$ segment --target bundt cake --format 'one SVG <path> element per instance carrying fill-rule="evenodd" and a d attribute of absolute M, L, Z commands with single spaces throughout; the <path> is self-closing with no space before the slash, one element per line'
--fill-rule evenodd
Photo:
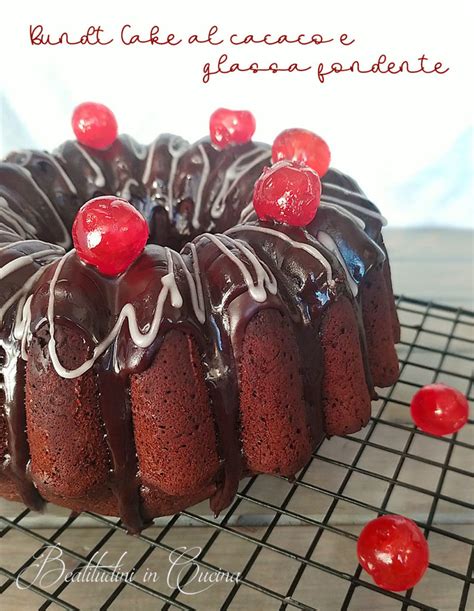
<path fill-rule="evenodd" d="M 192 145 L 177 136 L 164 134 L 145 147 L 123 134 L 105 148 L 94 148 L 75 140 L 66 142 L 53 153 L 29 150 L 11 153 L 0 166 L 0 454 L 0 495 L 39 510 L 46 500 L 71 509 L 119 516 L 130 532 L 137 532 L 157 516 L 173 514 L 207 498 L 216 515 L 232 502 L 241 478 L 258 472 L 293 477 L 305 464 L 323 437 L 356 432 L 369 421 L 374 387 L 391 385 L 399 375 L 394 344 L 400 339 L 388 259 L 381 233 L 385 220 L 352 179 L 332 168 L 323 175 L 321 201 L 314 219 L 303 228 L 258 218 L 252 204 L 254 186 L 264 168 L 271 165 L 272 147 L 249 140 L 218 146 L 207 137 Z M 149 238 L 146 248 L 123 273 L 112 277 L 83 262 L 72 245 L 71 230 L 78 210 L 89 199 L 111 194 L 130 201 L 148 222 Z"/>

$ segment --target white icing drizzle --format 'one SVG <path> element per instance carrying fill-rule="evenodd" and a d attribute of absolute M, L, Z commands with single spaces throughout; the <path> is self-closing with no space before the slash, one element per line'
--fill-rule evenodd
<path fill-rule="evenodd" d="M 0 252 L 22 245 L 34 243 L 40 244 L 49 247 L 40 251 L 18 257 L 7 263 L 0 268 L 0 280 L 2 280 L 19 269 L 42 259 L 44 264 L 30 276 L 18 290 L 11 295 L 0 307 L 0 327 L 3 322 L 6 312 L 18 301 L 13 334 L 16 339 L 22 339 L 27 323 L 20 315 L 22 311 L 24 302 L 30 290 L 34 288 L 36 282 L 46 269 L 64 250 L 60 247 L 37 240 L 22 240 L 13 242 L 3 243 L 0 248 Z"/>
<path fill-rule="evenodd" d="M 332 167 L 331 166 L 330 170 L 342 178 L 352 183 L 354 191 L 352 191 L 353 193 L 363 197 L 365 199 L 367 199 L 364 192 L 362 190 L 356 181 L 351 177 L 347 175 L 341 171 Z M 334 185 L 337 186 L 339 185 Z"/>
<path fill-rule="evenodd" d="M 77 194 L 77 191 L 74 185 L 62 166 L 58 162 L 53 155 L 45 151 L 41 151 L 41 155 L 47 158 L 49 161 L 56 169 L 69 189 L 73 194 Z M 20 150 L 15 153 L 21 155 L 25 158 L 20 161 L 15 163 L 24 166 L 28 165 L 32 159 L 32 155 L 33 151 L 27 150 Z"/>
<path fill-rule="evenodd" d="M 36 243 L 38 244 L 42 244 L 51 248 L 55 248 L 58 253 L 63 252 L 63 248 L 38 240 L 27 239 L 21 240 L 11 242 L 3 243 L 0 247 L 0 252 L 1 252 L 13 247 L 17 247 L 21 245 L 32 244 Z"/>
<path fill-rule="evenodd" d="M 127 134 L 126 134 L 121 136 L 121 137 L 126 139 L 130 148 L 135 156 L 139 159 L 144 160 L 147 156 L 147 147 L 143 145 L 138 143 L 132 138 Z"/>
<path fill-rule="evenodd" d="M 29 170 L 28 170 L 22 166 L 15 164 L 15 168 L 23 174 L 28 180 L 32 185 L 36 191 L 47 205 L 60 226 L 63 234 L 62 240 L 57 244 L 66 248 L 70 246 L 70 237 L 66 227 L 64 223 L 61 218 L 57 212 L 55 207 L 47 195 L 39 186 L 34 179 Z"/>
<path fill-rule="evenodd" d="M 173 252 L 170 248 L 166 247 L 165 248 L 168 266 L 168 274 L 162 278 L 162 282 L 164 286 L 167 286 L 170 292 L 171 299 L 171 303 L 174 308 L 181 308 L 183 304 L 183 300 L 178 288 L 175 275 L 173 259 Z"/>
<path fill-rule="evenodd" d="M 148 332 L 143 335 L 138 327 L 135 309 L 131 304 L 127 304 L 123 307 L 113 328 L 104 340 L 95 346 L 92 357 L 84 362 L 81 366 L 73 370 L 69 370 L 63 367 L 59 359 L 56 348 L 54 312 L 54 298 L 56 286 L 65 262 L 76 251 L 72 250 L 58 264 L 50 283 L 47 316 L 50 332 L 50 339 L 48 345 L 51 361 L 56 372 L 63 378 L 72 379 L 80 376 L 87 372 L 94 364 L 97 359 L 104 353 L 118 335 L 124 322 L 128 319 L 130 335 L 137 346 L 144 348 L 148 347 L 156 337 L 161 321 L 164 304 L 170 290 L 166 284 L 169 274 L 162 278 L 163 289 L 160 291 L 153 319 Z"/>
<path fill-rule="evenodd" d="M 241 212 L 239 219 L 239 224 L 244 222 L 251 216 L 254 211 L 254 208 L 253 201 L 252 201 L 244 207 Z"/>
<path fill-rule="evenodd" d="M 33 296 L 31 294 L 23 305 L 19 304 L 17 311 L 17 316 L 15 324 L 14 333 L 15 338 L 20 341 L 20 347 L 21 355 L 24 361 L 28 360 L 27 347 L 28 343 L 30 340 L 32 335 L 30 330 L 31 318 L 31 304 Z M 21 311 L 21 317 L 18 316 Z M 43 269 L 38 271 L 45 271 Z"/>
<path fill-rule="evenodd" d="M 6 224 L 0 222 L 0 242 L 6 244 L 14 243 L 18 235 L 12 231 L 12 229 L 6 226 Z"/>
<path fill-rule="evenodd" d="M 321 206 L 334 209 L 359 226 L 363 229 L 365 229 L 365 222 L 359 217 L 344 208 L 340 205 L 325 200 L 325 195 L 321 195 Z M 242 209 L 239 220 L 239 224 L 244 223 L 253 216 L 254 210 L 253 202 L 251 202 Z"/>
<path fill-rule="evenodd" d="M 341 205 L 325 200 L 324 194 L 321 198 L 320 206 L 325 207 L 337 210 L 341 214 L 363 229 L 365 229 L 366 225 L 364 221 L 359 217 L 353 214 L 349 211 L 342 207 Z"/>
<path fill-rule="evenodd" d="M 5 198 L 0 196 L 0 218 L 3 218 L 7 224 L 5 228 L 16 231 L 19 237 L 27 238 L 27 237 L 36 235 L 36 231 L 35 227 L 10 208 L 8 202 Z"/>
<path fill-rule="evenodd" d="M 266 263 L 258 258 L 254 250 L 251 246 L 240 239 L 234 239 L 233 242 L 243 253 L 249 260 L 253 264 L 255 269 L 258 270 L 261 265 L 264 271 L 264 280 L 263 285 L 266 283 L 270 293 L 274 295 L 278 292 L 278 287 L 277 280 Z M 224 236 L 228 239 L 228 236 Z"/>
<path fill-rule="evenodd" d="M 220 235 L 205 233 L 198 237 L 201 239 L 206 238 L 215 244 L 239 269 L 248 288 L 248 290 L 253 299 L 258 302 L 264 302 L 267 298 L 267 293 L 266 289 L 272 294 L 276 294 L 277 290 L 277 284 L 274 277 L 256 256 L 249 248 L 243 245 L 241 241 L 235 240 L 226 235 Z M 244 254 L 254 268 L 257 281 L 255 282 L 252 276 L 243 262 L 232 252 L 228 246 L 235 248 Z"/>
<path fill-rule="evenodd" d="M 348 285 L 354 297 L 358 295 L 358 285 L 354 280 L 338 247 L 336 243 L 331 236 L 327 233 L 323 231 L 318 231 L 317 236 L 317 240 L 326 248 L 335 255 L 344 270 Z"/>
<path fill-rule="evenodd" d="M 133 178 L 128 178 L 122 188 L 118 191 L 117 196 L 122 198 L 128 200 L 130 199 L 131 195 L 130 189 L 131 185 L 139 186 L 139 184 L 137 180 Z"/>
<path fill-rule="evenodd" d="M 173 218 L 174 203 L 173 200 L 173 185 L 175 178 L 179 160 L 182 156 L 189 148 L 188 142 L 178 136 L 172 136 L 168 142 L 168 151 L 171 157 L 170 173 L 168 178 L 167 189 L 168 189 L 166 198 L 168 214 L 171 221 Z M 142 178 L 142 182 L 146 185 L 150 178 L 154 153 L 158 139 L 155 139 L 152 143 L 149 148 L 144 171 Z"/>
<path fill-rule="evenodd" d="M 222 185 L 212 205 L 210 213 L 213 218 L 218 218 L 223 214 L 225 207 L 225 202 L 226 198 L 242 177 L 258 164 L 265 160 L 270 158 L 272 152 L 265 148 L 262 153 L 262 148 L 257 147 L 240 156 L 227 168 Z"/>
<path fill-rule="evenodd" d="M 385 217 L 379 213 L 352 202 L 353 201 L 342 200 L 324 193 L 324 198 L 334 203 L 349 207 L 370 217 L 375 218 L 381 222 L 382 226 L 388 225 Z M 324 183 L 325 186 L 334 189 L 338 190 L 349 196 L 356 196 L 369 202 L 370 201 L 363 194 L 352 191 L 331 183 Z"/>
<path fill-rule="evenodd" d="M 105 187 L 106 184 L 105 177 L 101 170 L 99 166 L 92 158 L 82 146 L 76 141 L 72 141 L 72 143 L 88 163 L 94 172 L 96 176 L 95 185 L 101 188 Z"/>
<path fill-rule="evenodd" d="M 199 264 L 196 246 L 193 242 L 189 244 L 190 246 L 193 261 L 194 279 L 196 284 L 199 307 L 202 313 L 202 322 L 204 322 L 206 317 L 205 314 L 205 308 L 203 288 L 202 283 Z"/>
<path fill-rule="evenodd" d="M 200 180 L 194 203 L 194 209 L 192 223 L 193 227 L 196 229 L 200 228 L 199 217 L 202 205 L 202 199 L 204 187 L 207 181 L 210 171 L 210 165 L 208 157 L 202 144 L 198 144 L 198 148 L 201 154 L 203 166 L 202 167 Z"/>
<path fill-rule="evenodd" d="M 173 195 L 174 182 L 177 170 L 178 163 L 183 154 L 188 150 L 189 146 L 188 142 L 178 136 L 175 136 L 170 139 L 168 143 L 168 151 L 171 156 L 171 162 L 170 171 L 168 179 L 167 202 L 168 208 L 169 220 L 173 221 L 174 201 L 174 193 Z"/>
<path fill-rule="evenodd" d="M 76 190 L 75 186 L 65 171 L 59 163 L 54 156 L 48 153 L 43 153 L 48 157 L 50 161 L 56 168 L 69 189 L 73 194 L 77 194 L 77 190 Z"/>
<path fill-rule="evenodd" d="M 174 252 L 170 249 L 165 248 L 168 267 L 168 273 L 161 278 L 162 287 L 159 293 L 153 318 L 145 334 L 139 328 L 135 309 L 133 305 L 129 303 L 123 306 L 115 324 L 107 336 L 95 346 L 92 356 L 76 369 L 68 370 L 61 363 L 57 353 L 55 335 L 54 306 L 55 291 L 62 269 L 68 258 L 74 254 L 76 250 L 72 250 L 63 257 L 56 267 L 49 289 L 47 316 L 50 332 L 50 338 L 48 346 L 51 361 L 56 372 L 63 378 L 72 379 L 80 376 L 87 372 L 118 336 L 126 319 L 127 319 L 131 338 L 135 345 L 140 348 L 148 348 L 156 338 L 160 328 L 165 303 L 169 295 L 171 304 L 175 308 L 181 308 L 184 303 L 176 282 L 173 258 L 182 260 L 179 254 Z M 204 313 L 204 303 L 202 289 L 197 288 L 191 281 L 189 285 L 194 287 L 195 293 L 196 314 L 201 320 Z M 28 326 L 27 324 L 23 329 L 23 339 Z M 185 273 L 189 281 L 191 276 Z M 182 261 L 184 270 L 186 264 Z M 27 318 L 27 312 L 23 316 Z"/>
<path fill-rule="evenodd" d="M 194 244 L 190 242 L 191 253 L 193 264 L 194 278 L 186 265 L 181 254 L 175 251 L 170 251 L 180 264 L 185 274 L 189 286 L 192 304 L 196 316 L 199 322 L 203 324 L 206 318 L 203 291 L 196 248 Z"/>
<path fill-rule="evenodd" d="M 335 285 L 332 274 L 332 269 L 330 264 L 324 256 L 314 247 L 308 244 L 295 241 L 285 234 L 274 229 L 249 225 L 243 225 L 232 228 L 227 231 L 227 234 L 234 233 L 237 231 L 251 231 L 268 234 L 283 240 L 290 244 L 293 248 L 300 249 L 308 253 L 322 264 L 326 272 L 328 286 L 332 287 Z"/>
<path fill-rule="evenodd" d="M 23 286 L 14 293 L 9 298 L 0 308 L 0 324 L 2 323 L 6 313 L 11 306 L 18 301 L 19 305 L 17 308 L 15 329 L 20 328 L 21 323 L 20 316 L 22 306 L 21 305 L 24 301 L 28 293 L 34 286 L 36 282 L 50 264 L 40 267 L 23 285 Z M 18 339 L 20 339 L 19 332 L 14 331 L 14 336 Z"/>
<path fill-rule="evenodd" d="M 31 162 L 33 150 L 22 149 L 17 151 L 13 151 L 13 154 L 16 154 L 21 156 L 24 158 L 20 161 L 19 161 L 14 162 L 24 166 Z"/>
<path fill-rule="evenodd" d="M 36 283 L 45 272 L 57 259 L 39 268 L 25 283 L 22 288 L 17 291 L 4 305 L 0 310 L 0 323 L 4 314 L 13 303 L 18 300 L 15 318 L 15 322 L 13 328 L 13 335 L 17 340 L 21 340 L 22 358 L 27 361 L 26 347 L 27 341 L 31 335 L 30 329 L 31 315 L 31 303 L 33 295 L 28 292 L 35 287 Z"/>
<path fill-rule="evenodd" d="M 145 165 L 144 172 L 142 178 L 142 183 L 147 184 L 150 177 L 153 158 L 158 138 L 153 141 L 149 147 Z"/>
<path fill-rule="evenodd" d="M 14 259 L 10 261 L 0 268 L 0 280 L 2 280 L 12 273 L 17 271 L 26 265 L 34 263 L 35 261 L 43 258 L 47 258 L 51 256 L 57 256 L 58 252 L 57 248 L 49 248 L 26 255 L 21 256 Z"/>

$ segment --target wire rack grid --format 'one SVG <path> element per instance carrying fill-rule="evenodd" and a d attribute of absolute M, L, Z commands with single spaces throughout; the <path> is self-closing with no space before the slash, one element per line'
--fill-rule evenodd
<path fill-rule="evenodd" d="M 140 607 L 147 609 L 286 609 L 474 609 L 472 590 L 474 564 L 473 513 L 473 418 L 460 432 L 439 439 L 416 429 L 409 417 L 410 396 L 422 385 L 440 380 L 460 389 L 472 401 L 474 350 L 474 313 L 400 296 L 396 301 L 403 332 L 399 350 L 401 374 L 395 386 L 381 391 L 368 426 L 360 433 L 323 442 L 294 481 L 259 476 L 244 481 L 231 507 L 216 520 L 204 505 L 161 520 L 137 537 L 128 537 L 118 520 L 93 514 L 71 515 L 61 512 L 50 523 L 38 524 L 30 511 L 13 504 L 2 519 L 1 594 L 6 608 L 125 609 Z M 358 534 L 367 520 L 386 513 L 401 513 L 416 520 L 430 543 L 430 564 L 424 579 L 412 590 L 396 593 L 378 589 L 357 563 L 355 548 Z M 66 568 L 79 579 L 38 580 L 38 566 L 48 549 L 58 545 Z M 78 578 L 96 567 L 95 580 L 87 584 Z M 126 552 L 119 578 L 113 563 Z M 173 565 L 179 551 L 182 564 Z"/>

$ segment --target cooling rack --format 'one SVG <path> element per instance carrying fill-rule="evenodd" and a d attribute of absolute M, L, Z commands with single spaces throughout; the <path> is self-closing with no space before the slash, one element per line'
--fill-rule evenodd
<path fill-rule="evenodd" d="M 454 435 L 438 439 L 419 430 L 410 422 L 408 406 L 411 396 L 420 386 L 438 380 L 457 387 L 472 400 L 472 370 L 474 359 L 474 313 L 400 296 L 397 303 L 403 338 L 399 346 L 401 373 L 398 383 L 380 392 L 369 425 L 360 433 L 323 442 L 294 481 L 259 476 L 243 481 L 234 503 L 216 521 L 204 505 L 162 520 L 138 537 L 128 537 L 119 521 L 94 514 L 71 515 L 54 509 L 52 521 L 38 524 L 33 514 L 16 504 L 2 519 L 1 592 L 3 608 L 42 609 L 258 609 L 474 609 L 474 596 L 471 591 L 474 565 L 473 527 L 473 481 L 474 419 Z M 402 513 L 418 522 L 430 544 L 430 564 L 423 580 L 411 591 L 395 593 L 377 588 L 357 563 L 355 549 L 358 533 L 368 520 L 385 513 Z M 72 579 L 47 582 L 38 579 L 38 566 L 55 544 Z M 122 557 L 121 570 L 129 573 L 118 578 L 112 567 Z M 87 583 L 86 574 L 96 576 Z"/>

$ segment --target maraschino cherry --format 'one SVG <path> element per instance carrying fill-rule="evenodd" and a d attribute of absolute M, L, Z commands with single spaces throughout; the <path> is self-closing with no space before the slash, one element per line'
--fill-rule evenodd
<path fill-rule="evenodd" d="M 329 167 L 331 157 L 329 147 L 323 139 L 314 133 L 308 130 L 297 128 L 292 128 L 281 132 L 274 141 L 272 148 L 272 163 L 282 160 L 298 161 L 308 166 L 317 172 L 321 178 L 325 175 Z"/>
<path fill-rule="evenodd" d="M 411 402 L 411 415 L 416 425 L 422 430 L 431 434 L 441 436 L 450 434 L 456 432 L 465 425 L 468 419 L 469 407 L 466 397 L 456 389 L 440 383 L 437 383 L 425 386 L 415 393 Z"/>
<path fill-rule="evenodd" d="M 94 149 L 103 150 L 109 148 L 116 139 L 118 130 L 116 118 L 110 109 L 104 105 L 92 102 L 86 102 L 77 106 L 73 112 L 72 121 L 72 127 L 78 141 L 82 144 Z"/>
<path fill-rule="evenodd" d="M 360 564 L 371 576 L 376 584 L 382 588 L 393 591 L 402 591 L 414 587 L 420 580 L 428 567 L 429 557 L 429 549 L 428 544 L 421 530 L 411 519 L 398 515 L 386 515 L 370 521 L 363 529 L 359 537 L 357 545 L 357 553 Z"/>
<path fill-rule="evenodd" d="M 74 245 L 78 255 L 82 261 L 95 267 L 103 274 L 107 276 L 115 276 L 125 271 L 137 258 L 143 250 L 147 242 L 149 233 L 147 223 L 143 216 L 127 201 L 113 196 L 106 196 L 93 199 L 82 206 L 75 219 L 72 231 Z"/>
<path fill-rule="evenodd" d="M 255 184 L 253 199 L 254 208 L 260 220 L 274 220 L 294 226 L 305 226 L 313 220 L 320 202 L 321 190 L 321 185 L 319 177 L 312 169 L 299 163 L 287 161 L 281 161 L 268 168 L 264 168 L 263 172 Z"/>
<path fill-rule="evenodd" d="M 210 137 L 213 144 L 218 148 L 222 149 L 230 145 L 237 144 L 243 144 L 251 140 L 256 128 L 255 118 L 251 112 L 244 110 L 232 110 L 224 108 L 219 108 L 210 116 Z"/>

